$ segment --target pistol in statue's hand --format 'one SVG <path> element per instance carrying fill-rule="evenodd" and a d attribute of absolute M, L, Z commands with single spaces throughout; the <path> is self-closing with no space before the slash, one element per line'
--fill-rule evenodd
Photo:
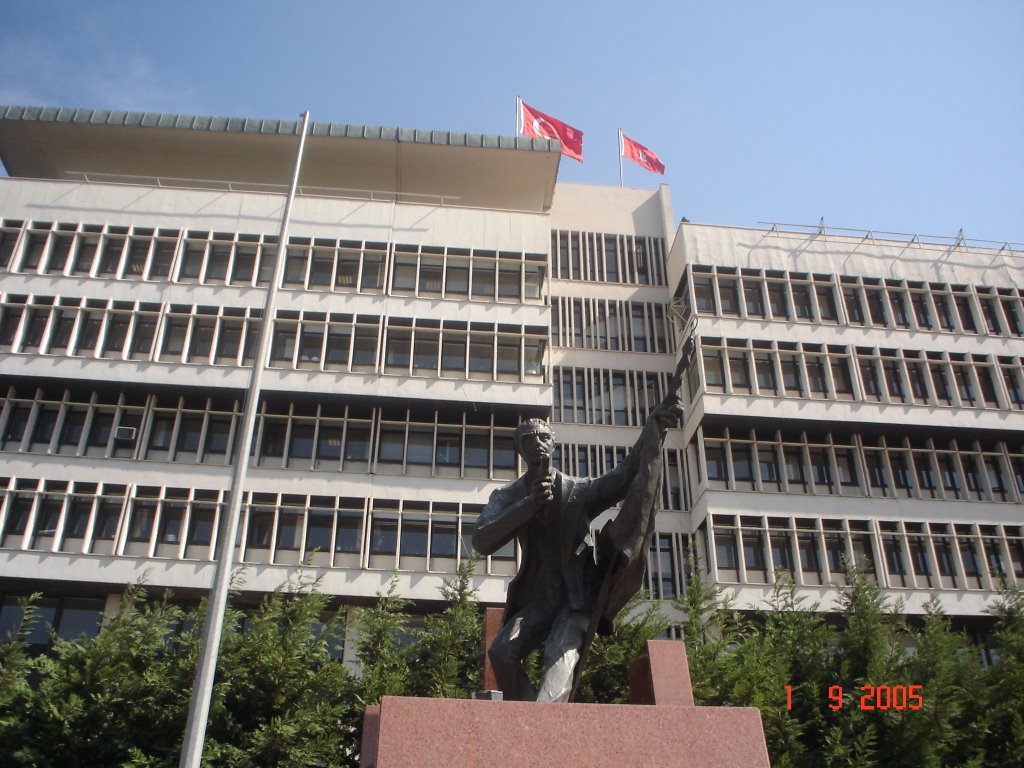
<path fill-rule="evenodd" d="M 684 409 L 678 397 L 676 396 L 667 398 L 656 407 L 653 414 L 662 430 L 666 430 L 679 424 L 684 413 Z"/>
<path fill-rule="evenodd" d="M 531 493 L 535 505 L 539 508 L 554 498 L 553 486 L 554 482 L 554 475 L 553 471 L 549 469 L 546 474 L 543 474 L 532 482 Z"/>

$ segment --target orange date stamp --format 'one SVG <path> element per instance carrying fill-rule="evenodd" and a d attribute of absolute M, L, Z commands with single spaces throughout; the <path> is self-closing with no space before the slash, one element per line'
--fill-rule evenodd
<path fill-rule="evenodd" d="M 842 685 L 832 685 L 827 688 L 828 707 L 835 712 L 851 702 L 862 711 L 888 711 L 921 710 L 924 703 L 923 685 L 863 685 L 859 687 L 859 703 L 855 692 L 848 702 Z M 793 685 L 785 685 L 787 706 L 787 710 L 793 710 Z"/>

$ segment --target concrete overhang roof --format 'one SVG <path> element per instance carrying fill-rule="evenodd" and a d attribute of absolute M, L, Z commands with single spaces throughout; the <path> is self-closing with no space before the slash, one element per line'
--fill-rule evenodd
<path fill-rule="evenodd" d="M 65 108 L 0 106 L 0 160 L 11 177 L 82 180 L 84 174 L 94 181 L 194 180 L 201 187 L 217 186 L 209 182 L 262 185 L 286 185 L 290 182 L 301 122 Z M 310 122 L 300 180 L 301 187 L 374 193 L 385 200 L 390 195 L 411 202 L 437 203 L 442 196 L 446 205 L 544 212 L 551 207 L 560 156 L 560 142 L 553 140 L 440 131 Z"/>

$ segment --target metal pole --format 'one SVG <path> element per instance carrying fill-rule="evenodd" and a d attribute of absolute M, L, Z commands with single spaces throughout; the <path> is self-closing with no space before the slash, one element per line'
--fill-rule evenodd
<path fill-rule="evenodd" d="M 520 134 L 520 126 L 521 104 L 521 99 L 518 95 L 516 98 L 516 110 L 515 127 L 515 131 L 514 135 L 517 136 Z"/>
<path fill-rule="evenodd" d="M 228 594 L 230 588 L 236 539 L 241 503 L 260 392 L 260 386 L 272 328 L 276 294 L 283 275 L 291 210 L 297 188 L 309 118 L 307 110 L 302 116 L 302 125 L 293 176 L 283 211 L 277 249 L 274 275 L 266 294 L 261 325 L 244 405 L 241 427 L 234 448 L 234 461 L 227 509 L 222 511 L 221 522 L 227 517 L 227 525 L 220 525 L 214 583 L 209 596 L 200 652 L 193 688 L 179 768 L 200 768 L 206 729 Z"/>
<path fill-rule="evenodd" d="M 621 129 L 618 129 L 619 161 L 619 172 L 620 188 L 624 187 L 623 178 L 623 154 L 624 148 L 623 135 Z"/>

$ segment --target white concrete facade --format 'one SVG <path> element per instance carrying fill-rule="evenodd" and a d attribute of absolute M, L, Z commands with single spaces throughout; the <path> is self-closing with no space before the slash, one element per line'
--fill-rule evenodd
<path fill-rule="evenodd" d="M 397 573 L 401 595 L 429 605 L 467 550 L 475 518 L 490 492 L 519 473 L 511 435 L 521 417 L 551 416 L 566 445 L 559 457 L 565 471 L 592 474 L 610 469 L 634 441 L 647 412 L 662 395 L 676 358 L 666 262 L 673 223 L 668 192 L 555 184 L 558 146 L 495 138 L 472 148 L 419 143 L 394 153 L 380 137 L 359 142 L 319 136 L 313 156 L 338 170 L 330 179 L 319 165 L 303 183 L 336 188 L 300 191 L 293 210 L 284 279 L 278 298 L 236 554 L 245 572 L 243 592 L 255 597 L 304 569 L 343 604 L 364 604 Z M 274 170 L 293 137 L 251 137 L 76 123 L 19 118 L 13 123 L 0 119 L 0 157 L 27 176 L 0 179 L 0 467 L 0 590 L 6 606 L 30 590 L 43 589 L 58 612 L 105 604 L 124 584 L 141 579 L 192 600 L 211 584 L 213 548 L 230 479 L 231 458 L 283 204 L 281 193 L 253 190 L 276 179 L 253 165 L 258 144 L 272 152 Z M 663 514 L 662 554 L 651 574 L 661 594 L 674 595 L 682 581 L 683 515 L 676 491 L 676 515 Z M 479 563 L 477 583 L 482 601 L 500 603 L 519 554 L 510 546 Z M 553 302 L 601 301 L 601 327 L 573 328 L 571 309 L 552 336 Z M 553 413 L 556 375 L 587 382 L 571 419 Z M 411 177 L 436 167 L 437 189 L 386 186 L 402 176 L 405 161 Z M 562 270 L 550 258 L 560 234 L 575 245 Z M 681 434 L 670 439 L 675 489 L 681 484 Z M 211 157 L 228 146 L 239 153 L 235 165 L 211 159 L 209 172 L 196 158 Z M 77 137 L 79 143 L 37 163 L 33 153 Z M 362 163 L 349 179 L 339 167 L 343 158 Z M 181 166 L 174 157 L 186 147 L 195 154 Z"/>
<path fill-rule="evenodd" d="M 1024 583 L 1024 304 L 1024 254 L 1012 249 L 885 239 L 863 235 L 745 229 L 682 223 L 674 241 L 669 268 L 678 281 L 674 299 L 682 321 L 698 318 L 699 356 L 688 377 L 689 411 L 684 430 L 688 458 L 691 525 L 705 577 L 729 586 L 741 605 L 757 607 L 769 596 L 777 566 L 791 570 L 802 593 L 827 610 L 834 602 L 844 560 L 862 560 L 890 598 L 902 600 L 908 613 L 920 613 L 931 596 L 952 616 L 979 617 L 1003 581 Z"/>
<path fill-rule="evenodd" d="M 600 475 L 625 457 L 650 409 L 664 396 L 688 319 L 698 317 L 698 356 L 685 385 L 686 420 L 666 441 L 662 502 L 649 559 L 648 586 L 658 598 L 678 595 L 693 564 L 700 579 L 728 587 L 745 609 L 763 606 L 778 566 L 790 567 L 802 592 L 830 610 L 843 558 L 869 557 L 880 585 L 916 613 L 933 594 L 952 615 L 979 617 L 1002 579 L 1024 581 L 1024 321 L 1022 256 L 1012 250 L 674 223 L 670 192 L 556 183 L 558 147 L 499 137 L 442 137 L 321 125 L 306 190 L 295 204 L 238 537 L 247 594 L 258 597 L 304 568 L 344 605 L 366 603 L 397 572 L 400 593 L 427 606 L 467 551 L 475 519 L 490 492 L 520 472 L 511 437 L 521 417 L 547 416 L 558 435 L 557 467 L 572 475 Z M 25 176 L 0 179 L 0 591 L 6 607 L 19 595 L 42 588 L 60 612 L 105 605 L 124 584 L 141 578 L 192 599 L 209 587 L 222 505 L 283 205 L 283 195 L 254 188 L 278 183 L 294 134 L 247 135 L 245 126 L 207 133 L 209 119 L 143 115 L 134 127 L 53 114 L 7 120 L 0 108 L 0 158 Z M 501 603 L 519 554 L 510 546 L 480 563 L 476 582 L 484 602 Z M 43 159 L 37 153 L 77 135 L 81 141 Z"/>

